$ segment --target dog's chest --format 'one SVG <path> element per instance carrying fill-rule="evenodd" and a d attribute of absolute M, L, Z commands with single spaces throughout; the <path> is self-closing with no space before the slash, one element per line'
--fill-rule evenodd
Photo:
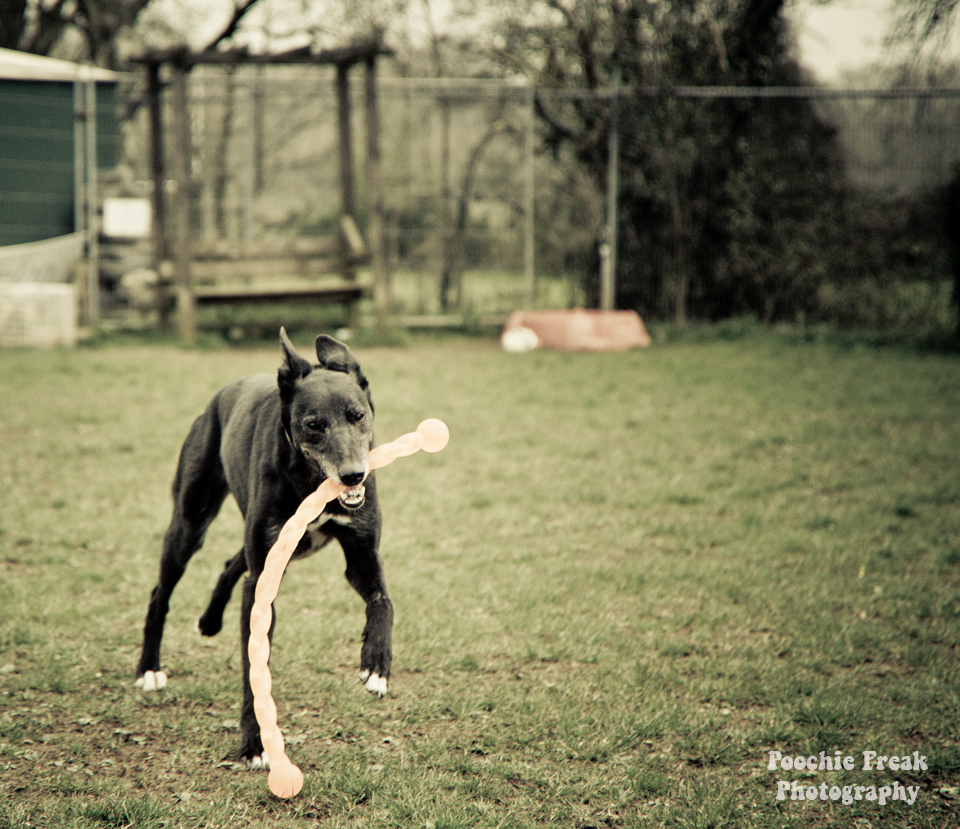
<path fill-rule="evenodd" d="M 317 552 L 333 539 L 331 524 L 348 527 L 352 522 L 352 518 L 347 515 L 336 515 L 322 512 L 320 516 L 307 526 L 307 530 L 294 555 L 293 559 L 300 559 L 308 557 Z"/>

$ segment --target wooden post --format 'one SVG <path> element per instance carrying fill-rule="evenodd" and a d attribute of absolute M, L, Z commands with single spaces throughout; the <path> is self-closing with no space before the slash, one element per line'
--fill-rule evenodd
<path fill-rule="evenodd" d="M 154 268 L 159 278 L 156 296 L 159 317 L 158 322 L 161 331 L 169 330 L 172 300 L 170 296 L 168 254 L 164 192 L 165 172 L 162 105 L 160 71 L 160 63 L 151 61 L 146 65 L 150 144 L 150 166 L 153 185 L 152 196 L 152 234 L 154 258 Z"/>
<path fill-rule="evenodd" d="M 379 141 L 379 118 L 376 79 L 376 55 L 370 55 L 366 62 L 366 115 L 368 196 L 370 217 L 369 222 L 369 241 L 375 281 L 374 290 L 374 303 L 378 333 L 385 334 L 389 327 L 390 299 L 389 276 L 386 256 L 381 161 Z"/>
<path fill-rule="evenodd" d="M 349 64 L 341 63 L 337 65 L 336 83 L 338 112 L 340 172 L 342 207 L 342 214 L 356 219 L 353 168 L 351 117 L 351 106 L 349 82 Z"/>
<path fill-rule="evenodd" d="M 172 87 L 175 118 L 174 159 L 174 172 L 176 180 L 175 213 L 175 240 L 176 246 L 174 254 L 179 336 L 185 344 L 192 345 L 196 343 L 196 328 L 191 280 L 191 176 L 190 172 L 192 149 L 187 92 L 188 65 L 184 60 L 173 63 Z"/>

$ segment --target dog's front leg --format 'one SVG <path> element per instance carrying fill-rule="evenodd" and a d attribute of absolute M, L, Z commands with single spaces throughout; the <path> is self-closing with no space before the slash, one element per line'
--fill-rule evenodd
<path fill-rule="evenodd" d="M 254 701 L 249 676 L 250 663 L 248 649 L 250 634 L 250 617 L 254 602 L 258 575 L 249 575 L 243 585 L 241 617 L 242 671 L 243 697 L 241 712 L 241 745 L 238 753 L 240 761 L 246 763 L 251 768 L 269 768 L 269 760 L 264 750 L 260 735 L 260 731 L 254 707 Z M 272 641 L 275 622 L 274 616 L 267 636 Z"/>
<path fill-rule="evenodd" d="M 362 636 L 361 665 L 361 679 L 370 693 L 379 696 L 385 696 L 391 671 L 392 655 L 391 641 L 393 620 L 393 606 L 388 596 L 381 563 L 376 547 L 376 538 L 359 538 L 341 538 L 347 562 L 346 578 L 366 603 L 366 622 Z"/>
<path fill-rule="evenodd" d="M 386 695 L 391 668 L 392 658 L 391 635 L 393 620 L 393 604 L 386 595 L 379 593 L 367 600 L 366 609 L 366 624 L 363 632 L 361 656 L 361 677 L 367 691 L 378 696 Z"/>

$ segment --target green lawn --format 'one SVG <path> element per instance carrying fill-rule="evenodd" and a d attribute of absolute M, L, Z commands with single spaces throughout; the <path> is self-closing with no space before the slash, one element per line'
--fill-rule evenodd
<path fill-rule="evenodd" d="M 526 827 L 940 827 L 953 825 L 960 794 L 960 359 L 915 351 L 820 344 L 749 330 L 740 338 L 683 338 L 622 355 L 504 354 L 491 339 L 415 338 L 404 348 L 358 350 L 374 390 L 380 442 L 393 439 L 430 415 L 447 421 L 452 439 L 443 453 L 401 459 L 378 474 L 385 515 L 383 551 L 396 612 L 395 673 L 386 699 L 370 698 L 357 679 L 363 604 L 342 579 L 343 558 L 335 548 L 291 567 L 280 593 L 272 670 L 281 726 L 307 781 L 299 797 L 279 802 L 267 790 L 266 777 L 231 763 L 238 736 L 240 679 L 236 602 L 219 637 L 204 641 L 191 630 L 224 561 L 241 546 L 237 509 L 228 504 L 173 598 L 163 653 L 170 685 L 148 697 L 132 687 L 140 631 L 169 513 L 169 481 L 185 430 L 218 386 L 244 373 L 276 370 L 280 349 L 189 350 L 127 343 L 66 351 L 0 351 L 0 829 L 35 827 Z M 858 761 L 851 771 L 768 770 L 769 750 L 791 757 L 841 753 Z M 925 769 L 863 771 L 864 752 L 924 758 Z M 824 787 L 827 800 L 777 801 L 780 780 Z M 865 799 L 894 783 L 917 792 L 914 803 Z M 833 787 L 862 795 L 848 804 L 828 798 Z"/>

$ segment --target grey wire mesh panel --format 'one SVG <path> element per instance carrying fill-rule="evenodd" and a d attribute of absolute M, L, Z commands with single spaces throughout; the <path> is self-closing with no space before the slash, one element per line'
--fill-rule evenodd
<path fill-rule="evenodd" d="M 27 346 L 51 347 L 56 346 L 73 346 L 76 341 L 76 291 L 74 285 L 33 283 L 0 283 L 0 347 Z"/>

